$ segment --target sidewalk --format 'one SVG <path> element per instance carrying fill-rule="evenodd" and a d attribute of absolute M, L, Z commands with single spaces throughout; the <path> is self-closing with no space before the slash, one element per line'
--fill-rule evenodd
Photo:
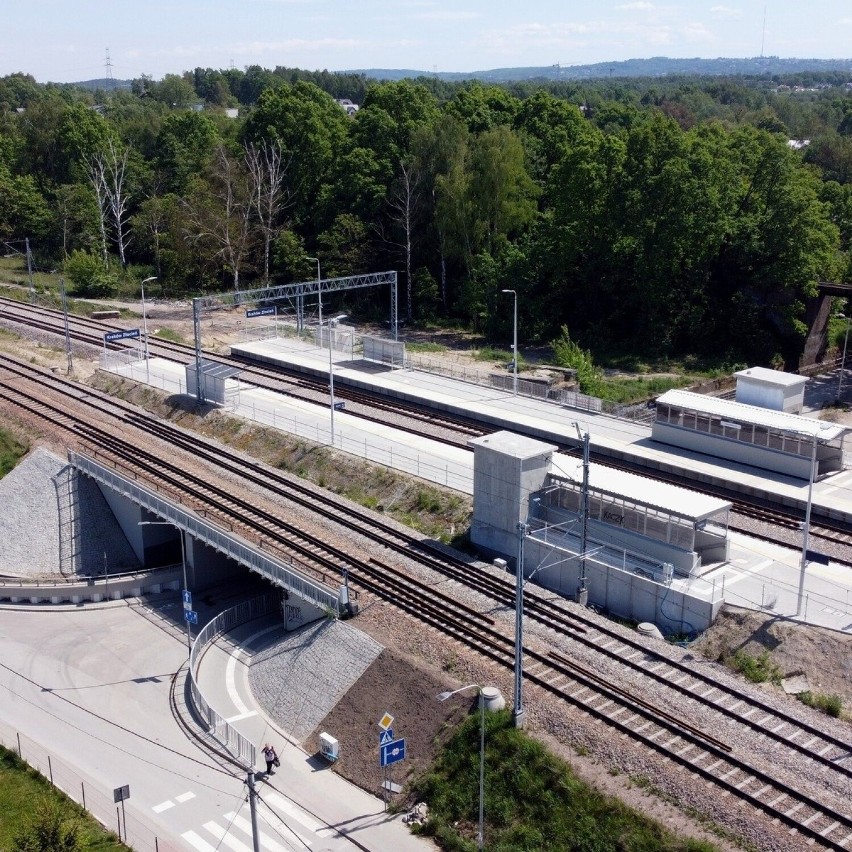
<path fill-rule="evenodd" d="M 401 814 L 386 813 L 384 802 L 336 774 L 328 761 L 316 754 L 306 752 L 299 742 L 330 712 L 340 694 L 350 687 L 381 649 L 371 638 L 340 622 L 316 625 L 285 635 L 280 621 L 270 619 L 244 625 L 217 639 L 204 656 L 198 675 L 198 684 L 207 701 L 245 736 L 258 745 L 258 762 L 262 765 L 261 748 L 266 741 L 276 746 L 281 764 L 271 778 L 259 771 L 257 788 L 261 797 L 273 792 L 293 803 L 290 815 L 304 829 L 326 837 L 328 826 L 366 852 L 433 852 L 438 848 L 430 839 L 413 836 Z M 262 704 L 254 695 L 248 678 L 253 659 L 266 655 L 262 676 L 271 687 Z M 310 696 L 310 708 L 300 704 L 297 714 L 275 708 L 275 703 L 289 696 Z M 274 708 L 277 718 L 298 719 L 301 723 L 300 740 L 267 714 L 263 705 Z M 339 648 L 338 658 L 328 660 L 328 648 Z M 292 665 L 292 655 L 298 655 L 301 665 Z M 333 631 L 346 632 L 346 636 L 333 635 Z"/>

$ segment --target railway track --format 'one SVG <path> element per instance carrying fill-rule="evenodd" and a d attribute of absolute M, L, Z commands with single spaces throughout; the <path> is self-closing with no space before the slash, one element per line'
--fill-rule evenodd
<path fill-rule="evenodd" d="M 554 658 L 527 647 L 525 680 L 596 716 L 626 734 L 739 796 L 808 838 L 838 849 L 849 840 L 850 827 L 844 816 L 806 792 L 792 790 L 748 762 L 734 758 L 723 739 L 684 724 L 682 714 L 670 719 L 661 708 L 642 704 L 640 696 L 617 689 L 561 654 Z M 780 746 L 813 756 L 828 771 L 847 779 L 849 773 L 840 759 L 851 750 L 848 744 L 785 717 L 769 706 L 755 705 L 753 698 L 722 688 L 719 684 L 621 637 L 614 631 L 605 631 L 590 618 L 568 617 L 555 606 L 528 597 L 527 614 L 575 642 L 587 641 L 622 661 L 640 657 L 665 689 L 679 688 L 690 700 L 704 701 L 716 692 L 717 711 L 738 722 L 742 715 L 738 703 L 749 702 L 748 723 L 763 736 L 774 735 Z M 437 595 L 434 584 L 417 582 L 378 560 L 359 562 L 323 542 L 296 541 L 302 560 L 316 561 L 336 576 L 345 569 L 354 583 L 508 668 L 513 660 L 513 639 L 494 629 L 492 619 L 469 607 L 459 607 L 446 594 Z M 276 538 L 281 549 L 294 547 L 294 529 L 279 518 L 265 516 L 221 489 L 218 498 L 206 480 L 188 484 L 184 474 L 158 458 L 145 458 L 140 471 L 140 457 L 149 456 L 94 427 L 83 425 L 62 407 L 45 407 L 42 414 L 109 450 L 118 461 L 185 493 L 191 486 L 200 489 L 192 499 L 203 502 L 218 501 L 214 512 L 222 513 L 225 524 L 254 524 L 256 534 Z M 483 594 L 498 594 L 502 604 L 515 585 L 504 578 L 491 576 L 476 590 Z M 459 572 L 475 573 L 463 560 L 447 561 L 443 570 L 457 582 L 466 582 Z M 422 555 L 434 571 L 439 561 L 428 547 Z M 46 405 L 34 394 L 28 404 L 35 408 Z M 52 386 L 53 377 L 46 375 L 43 387 Z M 21 388 L 13 386 L 12 396 L 24 394 Z M 327 513 L 339 524 L 340 513 Z M 402 544 L 410 552 L 411 540 Z M 388 531 L 379 532 L 386 541 Z M 351 522 L 363 525 L 363 518 Z M 252 463 L 240 460 L 245 468 Z"/>
<path fill-rule="evenodd" d="M 394 428 L 456 446 L 466 446 L 469 438 L 492 433 L 496 429 L 471 419 L 436 412 L 423 405 L 399 401 L 338 385 L 334 396 L 349 403 L 346 414 L 384 425 L 390 417 Z M 793 532 L 801 529 L 802 517 L 800 513 L 770 505 L 767 501 L 745 496 L 735 491 L 696 483 L 689 478 L 655 471 L 651 474 L 646 468 L 593 453 L 592 461 L 712 495 L 733 502 L 730 529 L 768 541 L 778 542 L 773 534 L 754 529 L 750 522 L 756 521 Z M 244 377 L 258 386 L 301 400 L 326 403 L 326 382 L 297 372 L 261 367 L 239 358 L 228 358 L 206 351 L 205 357 L 241 369 Z M 7 299 L 0 299 L 0 318 L 42 330 L 46 327 L 55 334 L 64 335 L 63 316 L 53 309 L 38 308 Z M 811 518 L 810 535 L 815 541 L 852 546 L 852 526 L 815 514 Z M 110 322 L 69 315 L 72 339 L 93 346 L 103 346 L 103 333 L 115 328 Z M 152 354 L 186 364 L 195 358 L 194 347 L 157 338 L 149 338 Z M 847 557 L 838 554 L 831 558 L 852 568 L 852 554 Z M 576 451 L 576 443 L 559 444 L 560 451 Z"/>

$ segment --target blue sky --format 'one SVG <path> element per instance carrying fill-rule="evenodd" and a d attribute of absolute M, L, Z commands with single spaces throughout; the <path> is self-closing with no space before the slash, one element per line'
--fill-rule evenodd
<path fill-rule="evenodd" d="M 3 7 L 0 76 L 19 71 L 32 74 L 40 82 L 67 82 L 104 76 L 107 48 L 115 78 L 133 78 L 145 74 L 157 78 L 197 67 L 289 66 L 308 69 L 405 68 L 429 71 L 473 71 L 501 67 L 569 65 L 652 57 L 751 57 L 763 54 L 785 57 L 848 58 L 852 55 L 852 4 L 847 0 L 691 0 L 667 3 L 663 0 L 538 0 L 508 3 L 503 0 L 159 0 L 7 0 Z"/>

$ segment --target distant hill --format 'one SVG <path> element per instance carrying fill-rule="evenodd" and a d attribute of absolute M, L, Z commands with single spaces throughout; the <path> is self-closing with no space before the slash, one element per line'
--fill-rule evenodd
<path fill-rule="evenodd" d="M 91 90 L 100 90 L 109 91 L 115 89 L 126 90 L 130 90 L 132 85 L 132 80 L 122 80 L 106 78 L 97 79 L 77 82 L 71 85 L 81 88 Z"/>
<path fill-rule="evenodd" d="M 676 59 L 655 57 L 651 58 L 581 65 L 568 65 L 558 64 L 540 67 L 506 68 L 472 72 L 434 72 L 405 69 L 354 69 L 347 73 L 357 73 L 373 79 L 390 80 L 434 76 L 447 81 L 456 81 L 474 79 L 492 83 L 531 80 L 588 80 L 612 77 L 712 76 L 778 75 L 805 72 L 852 72 L 852 59 L 835 59 L 829 60 L 768 57 L 704 59 L 700 58 Z"/>

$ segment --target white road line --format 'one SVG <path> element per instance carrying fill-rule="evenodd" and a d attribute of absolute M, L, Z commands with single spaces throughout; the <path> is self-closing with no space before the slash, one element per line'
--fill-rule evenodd
<path fill-rule="evenodd" d="M 218 825 L 215 821 L 204 823 L 204 828 L 210 833 L 222 844 L 227 846 L 236 852 L 253 852 L 253 846 L 247 845 L 231 835 Z"/>
<path fill-rule="evenodd" d="M 293 852 L 293 848 L 288 845 L 286 846 L 261 833 L 259 845 L 273 852 Z M 231 822 L 249 836 L 252 836 L 252 830 L 250 821 L 232 812 L 224 815 L 225 818 Z"/>
<path fill-rule="evenodd" d="M 239 714 L 228 721 L 235 721 L 241 718 L 247 718 L 252 715 L 256 715 L 255 711 L 250 711 L 241 699 L 236 687 L 236 666 L 239 658 L 244 652 L 243 647 L 238 647 L 230 654 L 226 668 L 226 675 L 225 680 L 227 692 Z M 274 626 L 266 628 L 251 635 L 242 642 L 242 646 L 250 646 L 255 639 L 266 633 L 281 629 L 279 624 Z"/>
<path fill-rule="evenodd" d="M 216 848 L 208 843 L 193 831 L 187 831 L 180 836 L 192 846 L 200 852 L 217 852 Z"/>
<path fill-rule="evenodd" d="M 152 806 L 152 810 L 156 813 L 160 813 L 169 809 L 175 806 L 175 802 L 168 800 L 163 802 L 156 805 Z"/>
<path fill-rule="evenodd" d="M 230 717 L 225 720 L 226 722 L 231 723 L 258 715 L 256 711 L 247 711 L 234 716 Z"/>
<path fill-rule="evenodd" d="M 257 812 L 260 819 L 274 830 L 278 836 L 291 834 L 298 838 L 302 844 L 309 847 L 316 839 L 315 835 L 310 837 L 306 834 L 297 830 L 285 819 L 280 818 L 284 815 L 273 813 L 269 811 L 269 805 L 265 808 L 259 808 Z"/>
<path fill-rule="evenodd" d="M 273 792 L 263 796 L 273 810 L 285 812 L 307 829 L 321 836 L 329 836 L 335 831 L 322 823 L 295 803 L 280 794 Z"/>
<path fill-rule="evenodd" d="M 180 803 L 183 803 L 192 799 L 195 798 L 195 794 L 192 792 L 187 792 L 182 794 L 175 797 L 176 801 Z"/>

